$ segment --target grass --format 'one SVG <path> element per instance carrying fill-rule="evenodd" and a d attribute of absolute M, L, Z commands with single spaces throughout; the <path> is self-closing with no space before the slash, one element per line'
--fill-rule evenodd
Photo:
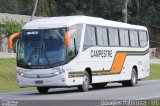
<path fill-rule="evenodd" d="M 150 76 L 147 78 L 145 79 L 150 80 L 160 79 L 160 64 L 151 64 L 150 67 Z"/>
<path fill-rule="evenodd" d="M 0 93 L 5 92 L 9 92 L 24 91 L 35 90 L 35 88 L 34 87 L 28 88 L 19 88 L 16 81 L 16 73 L 15 75 L 16 69 L 16 60 L 13 58 L 8 58 L 10 59 L 6 58 L 8 59 L 3 58 L 1 59 L 0 57 Z M 151 64 L 150 69 L 150 76 L 147 78 L 145 79 L 149 80 L 160 79 L 160 64 Z"/>
<path fill-rule="evenodd" d="M 5 92 L 9 92 L 24 91 L 32 90 L 36 89 L 32 87 L 30 88 L 19 88 L 16 81 L 16 73 L 15 75 L 16 69 L 16 62 L 14 58 L 4 59 L 6 58 L 0 58 L 0 93 Z"/>

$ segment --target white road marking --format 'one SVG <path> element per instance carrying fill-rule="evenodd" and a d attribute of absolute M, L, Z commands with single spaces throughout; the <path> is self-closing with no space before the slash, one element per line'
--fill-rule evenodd
<path fill-rule="evenodd" d="M 160 95 L 156 96 L 154 96 L 142 98 L 136 99 L 139 100 L 143 100 L 156 98 L 160 98 Z"/>

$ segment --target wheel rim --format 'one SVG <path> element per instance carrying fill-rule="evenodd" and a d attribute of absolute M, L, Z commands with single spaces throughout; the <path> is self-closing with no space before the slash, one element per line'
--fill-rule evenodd
<path fill-rule="evenodd" d="M 136 83 L 136 75 L 134 71 L 133 74 L 132 80 L 135 85 Z"/>
<path fill-rule="evenodd" d="M 88 88 L 89 84 L 89 79 L 87 75 L 85 73 L 83 80 L 83 84 L 85 88 Z"/>

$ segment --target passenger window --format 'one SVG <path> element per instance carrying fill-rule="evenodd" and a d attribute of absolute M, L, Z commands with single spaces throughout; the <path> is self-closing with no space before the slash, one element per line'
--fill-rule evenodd
<path fill-rule="evenodd" d="M 103 42 L 105 46 L 108 46 L 108 40 L 107 29 L 105 28 L 103 28 Z"/>
<path fill-rule="evenodd" d="M 122 29 L 121 28 L 119 33 L 120 35 L 120 40 L 121 46 L 126 46 L 125 41 L 125 31 Z"/>
<path fill-rule="evenodd" d="M 138 33 L 137 31 L 134 31 L 135 41 L 135 46 L 138 47 L 139 47 L 139 44 Z"/>
<path fill-rule="evenodd" d="M 129 46 L 129 39 L 128 30 L 124 30 L 125 40 L 126 47 L 127 46 Z"/>
<path fill-rule="evenodd" d="M 114 46 L 115 45 L 114 41 L 115 42 L 113 30 L 112 28 L 109 28 L 108 32 L 109 30 L 109 36 L 110 46 Z"/>
<path fill-rule="evenodd" d="M 90 27 L 91 31 L 92 43 L 93 47 L 94 45 L 95 47 L 96 43 L 95 30 L 95 28 L 94 27 Z"/>
<path fill-rule="evenodd" d="M 108 45 L 108 41 L 107 30 L 106 28 L 98 27 L 97 28 L 97 37 L 98 45 L 103 46 L 107 46 Z"/>
<path fill-rule="evenodd" d="M 86 26 L 84 40 L 84 44 L 87 45 L 92 45 L 92 39 L 91 34 L 91 30 L 89 26 Z"/>
<path fill-rule="evenodd" d="M 114 29 L 115 42 L 115 46 L 119 46 L 119 40 L 118 33 L 118 29 Z"/>
<path fill-rule="evenodd" d="M 134 31 L 131 30 L 130 33 L 130 40 L 131 46 L 135 46 L 135 42 L 134 35 Z"/>
<path fill-rule="evenodd" d="M 85 31 L 84 39 L 84 43 L 83 48 L 86 49 L 95 45 L 96 45 L 95 34 L 95 28 L 87 25 Z"/>
<path fill-rule="evenodd" d="M 110 46 L 119 46 L 119 40 L 118 33 L 118 29 L 109 28 L 109 36 Z"/>
<path fill-rule="evenodd" d="M 98 45 L 103 46 L 104 42 L 103 44 L 103 36 L 102 27 L 97 27 L 96 30 L 97 28 L 96 34 L 97 32 L 97 37 Z"/>
<path fill-rule="evenodd" d="M 143 47 L 147 45 L 147 33 L 144 31 L 139 31 L 139 34 L 140 46 Z"/>
<path fill-rule="evenodd" d="M 129 46 L 129 39 L 128 34 L 128 30 L 120 29 L 120 40 L 121 46 Z"/>
<path fill-rule="evenodd" d="M 138 35 L 137 31 L 131 30 L 130 31 L 130 38 L 131 46 L 134 47 L 138 47 L 139 46 Z"/>

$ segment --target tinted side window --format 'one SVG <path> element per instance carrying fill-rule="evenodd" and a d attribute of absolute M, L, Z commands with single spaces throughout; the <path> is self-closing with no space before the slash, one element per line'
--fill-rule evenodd
<path fill-rule="evenodd" d="M 130 38 L 131 46 L 134 47 L 138 47 L 139 46 L 138 35 L 137 31 L 131 30 L 130 31 Z"/>
<path fill-rule="evenodd" d="M 129 46 L 129 39 L 128 30 L 124 30 L 125 38 L 126 47 L 127 46 Z"/>
<path fill-rule="evenodd" d="M 105 46 L 108 46 L 108 40 L 107 29 L 105 28 L 101 29 L 103 30 L 103 42 Z"/>
<path fill-rule="evenodd" d="M 98 45 L 103 46 L 108 46 L 108 42 L 107 29 L 106 28 L 98 27 L 97 28 L 97 35 Z"/>
<path fill-rule="evenodd" d="M 96 45 L 95 36 L 95 31 L 94 27 L 89 26 L 87 25 L 85 30 L 84 41 L 84 49 L 86 49 L 94 45 Z"/>
<path fill-rule="evenodd" d="M 109 35 L 110 46 L 114 46 L 115 45 L 114 41 L 115 42 L 113 29 L 111 28 L 108 29 L 109 33 L 108 31 Z"/>
<path fill-rule="evenodd" d="M 118 29 L 109 28 L 109 36 L 110 46 L 119 46 L 119 40 L 118 33 Z"/>
<path fill-rule="evenodd" d="M 103 41 L 103 36 L 102 27 L 98 27 L 95 29 L 97 29 L 96 33 L 97 31 L 97 37 L 98 45 L 103 46 L 104 42 Z"/>
<path fill-rule="evenodd" d="M 70 29 L 76 29 L 76 32 L 73 34 L 72 34 L 71 38 L 75 38 L 76 48 L 78 52 L 79 50 L 80 44 L 82 31 L 83 27 L 83 25 L 81 24 L 77 24 L 72 26 L 71 25 Z M 61 35 L 63 32 L 64 31 L 61 31 Z"/>
<path fill-rule="evenodd" d="M 125 41 L 125 31 L 122 29 L 120 29 L 119 32 L 120 36 L 120 40 L 121 46 L 126 46 Z"/>
<path fill-rule="evenodd" d="M 91 34 L 91 30 L 89 26 L 86 26 L 84 38 L 84 44 L 90 46 L 88 45 L 92 45 L 92 39 Z"/>
<path fill-rule="evenodd" d="M 129 39 L 128 34 L 128 30 L 122 29 L 120 29 L 120 34 L 119 32 L 120 36 L 120 40 L 121 46 L 129 46 Z"/>
<path fill-rule="evenodd" d="M 138 31 L 134 31 L 135 39 L 135 46 L 138 47 L 139 47 L 139 42 L 138 35 Z"/>
<path fill-rule="evenodd" d="M 95 32 L 95 28 L 94 27 L 90 27 L 91 32 L 92 44 L 94 47 L 96 44 L 96 38 L 95 35 L 96 37 Z"/>
<path fill-rule="evenodd" d="M 139 31 L 139 34 L 140 46 L 143 47 L 147 45 L 147 33 L 144 31 Z"/>
<path fill-rule="evenodd" d="M 119 38 L 118 33 L 118 29 L 114 29 L 114 33 L 115 41 L 115 46 L 119 46 Z"/>

